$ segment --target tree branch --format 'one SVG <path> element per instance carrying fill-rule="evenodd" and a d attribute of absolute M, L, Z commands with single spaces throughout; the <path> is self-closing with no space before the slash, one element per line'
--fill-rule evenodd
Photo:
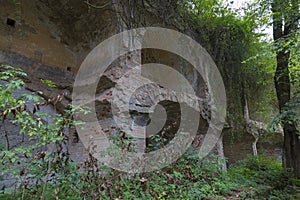
<path fill-rule="evenodd" d="M 97 6 L 98 5 L 94 5 L 88 2 L 88 0 L 83 2 L 90 7 L 97 9 L 102 9 L 106 7 L 107 6 L 111 5 L 111 2 L 109 1 L 103 5 Z"/>

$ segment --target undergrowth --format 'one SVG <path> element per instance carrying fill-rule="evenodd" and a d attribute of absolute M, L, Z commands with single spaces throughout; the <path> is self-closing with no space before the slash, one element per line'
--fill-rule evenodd
<path fill-rule="evenodd" d="M 70 172 L 63 177 L 58 177 L 55 184 L 49 184 L 46 193 L 46 199 L 67 199 L 71 200 L 88 199 L 208 199 L 263 199 L 281 200 L 300 199 L 299 195 L 297 196 L 297 187 L 292 185 L 292 180 L 289 179 L 289 173 L 283 170 L 280 164 L 268 158 L 262 157 L 250 157 L 230 168 L 227 173 L 220 170 L 221 167 L 214 158 L 200 160 L 189 155 L 185 155 L 172 165 L 160 170 L 151 173 L 139 174 L 126 174 L 101 166 L 97 166 L 97 162 L 92 157 L 85 162 L 80 171 L 78 165 L 70 166 Z M 42 190 L 34 191 L 30 187 L 26 189 L 25 199 L 39 199 Z M 20 198 L 20 192 L 16 191 L 10 194 L 0 195 L 0 199 L 13 199 Z"/>

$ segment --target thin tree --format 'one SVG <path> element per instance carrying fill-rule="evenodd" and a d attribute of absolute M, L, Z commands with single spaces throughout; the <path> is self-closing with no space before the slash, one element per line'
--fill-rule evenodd
<path fill-rule="evenodd" d="M 299 27 L 298 23 L 299 19 L 299 0 L 289 0 L 285 1 L 279 0 L 272 0 L 273 31 L 273 36 L 275 44 L 277 47 L 281 46 L 280 42 L 289 37 L 295 30 L 296 32 Z M 289 46 L 286 47 L 278 48 L 276 55 L 277 66 L 274 78 L 277 97 L 279 104 L 279 109 L 281 113 L 285 112 L 287 103 L 291 100 L 291 86 L 289 66 L 290 54 Z M 300 178 L 300 144 L 299 137 L 295 123 L 290 121 L 288 118 L 282 120 L 284 132 L 283 162 L 284 168 L 289 168 L 293 170 L 293 176 L 296 178 Z"/>

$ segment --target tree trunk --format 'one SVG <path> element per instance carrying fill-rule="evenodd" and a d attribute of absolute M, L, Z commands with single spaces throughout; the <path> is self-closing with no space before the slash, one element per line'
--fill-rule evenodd
<path fill-rule="evenodd" d="M 254 156 L 257 156 L 258 154 L 257 147 L 257 143 L 259 139 L 258 137 L 255 137 L 255 140 L 252 145 L 253 153 Z"/>
<path fill-rule="evenodd" d="M 223 142 L 223 133 L 222 133 L 216 145 L 218 154 L 218 158 L 221 160 L 222 168 L 223 171 L 227 171 L 227 167 L 226 160 L 224 153 Z"/>
<path fill-rule="evenodd" d="M 288 47 L 282 49 L 277 52 L 277 65 L 276 72 L 274 77 L 276 92 L 279 103 L 279 107 L 281 114 L 285 109 L 286 104 L 290 101 L 291 97 L 291 86 L 289 74 L 289 63 L 290 53 Z M 285 168 L 290 168 L 293 170 L 293 174 L 295 178 L 300 178 L 300 143 L 295 123 L 290 124 L 288 119 L 283 119 L 284 133 L 283 160 L 283 164 Z M 273 0 L 272 4 L 273 22 L 273 36 L 275 43 L 278 43 L 278 40 L 282 39 L 292 33 L 292 31 L 297 29 L 297 20 L 293 19 L 295 13 L 284 13 L 289 11 L 285 6 L 288 6 L 288 3 L 281 0 Z M 298 0 L 292 0 L 290 4 L 295 6 L 292 10 L 297 13 L 299 13 L 298 6 Z M 290 17 L 286 17 L 289 15 Z"/>

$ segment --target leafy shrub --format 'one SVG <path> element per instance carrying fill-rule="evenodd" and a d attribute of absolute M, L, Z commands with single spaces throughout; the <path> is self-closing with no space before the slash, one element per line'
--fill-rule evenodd
<path fill-rule="evenodd" d="M 286 170 L 282 168 L 281 164 L 275 161 L 270 158 L 257 156 L 249 156 L 248 158 L 242 161 L 236 166 L 229 169 L 228 175 L 237 183 L 244 188 L 251 188 L 251 192 L 255 192 L 254 196 L 260 196 L 258 195 L 267 196 L 272 196 L 275 194 L 281 193 L 287 195 L 289 194 L 287 193 L 292 191 L 287 190 L 291 182 L 290 183 L 289 177 L 290 173 Z"/>
<path fill-rule="evenodd" d="M 44 199 L 46 195 L 48 182 L 54 183 L 57 181 L 56 177 L 65 176 L 71 168 L 69 161 L 68 154 L 64 149 L 67 141 L 67 136 L 64 129 L 72 125 L 71 117 L 73 110 L 66 111 L 64 114 L 58 114 L 53 118 L 54 124 L 48 123 L 44 120 L 44 117 L 52 117 L 44 113 L 39 112 L 39 107 L 60 101 L 61 96 L 46 100 L 42 99 L 37 93 L 27 94 L 22 94 L 16 97 L 15 92 L 20 89 L 25 87 L 25 83 L 21 78 L 28 76 L 19 69 L 6 65 L 0 65 L 0 103 L 0 115 L 2 119 L 6 144 L 0 153 L 0 170 L 2 175 L 9 175 L 17 180 L 16 190 L 11 191 L 14 196 L 19 196 L 23 199 L 33 198 L 39 196 Z M 19 144 L 13 147 L 10 144 L 9 135 L 5 128 L 6 121 L 20 127 L 20 135 L 28 140 L 26 145 Z M 29 104 L 33 104 L 33 110 L 29 110 Z M 48 148 L 51 143 L 52 149 Z"/>

